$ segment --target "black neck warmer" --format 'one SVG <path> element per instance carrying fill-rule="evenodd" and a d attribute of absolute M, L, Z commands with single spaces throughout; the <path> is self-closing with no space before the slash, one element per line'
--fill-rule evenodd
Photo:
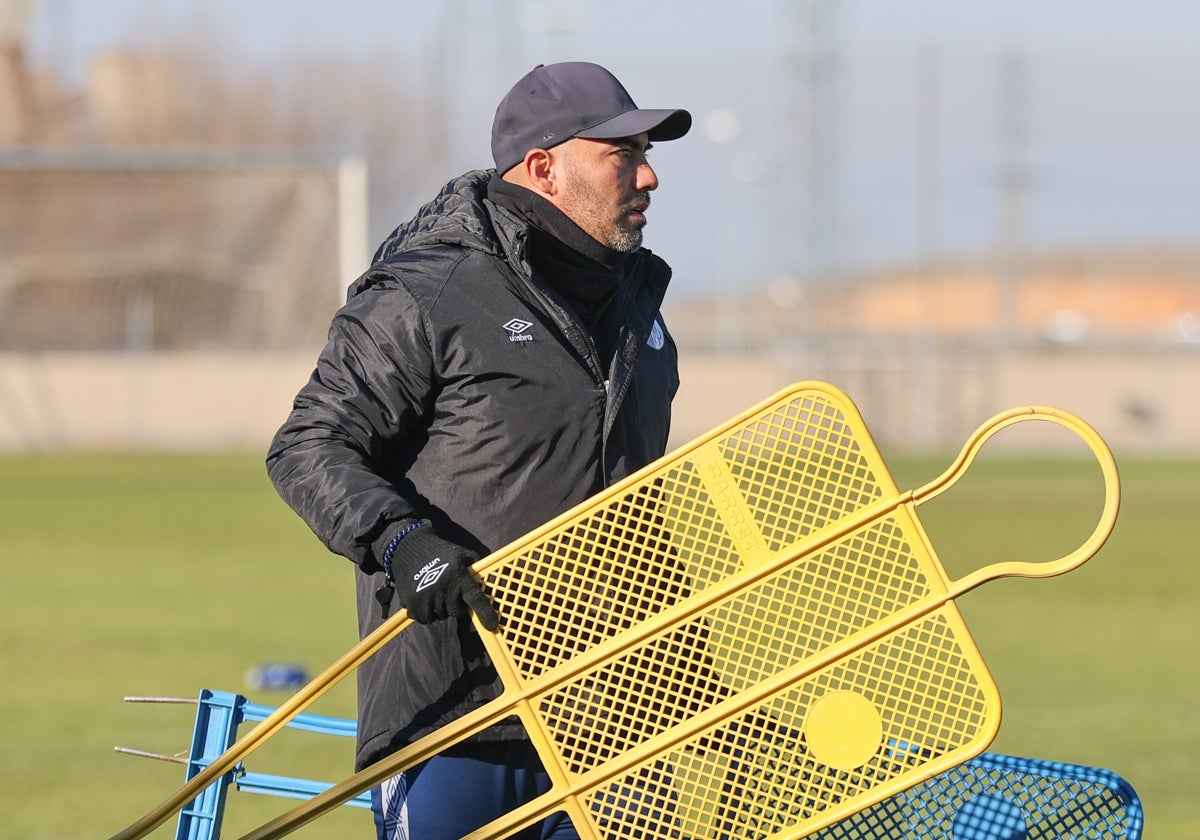
<path fill-rule="evenodd" d="M 531 225 L 529 260 L 548 285 L 568 302 L 582 323 L 600 344 L 596 329 L 598 320 L 624 278 L 624 262 L 627 254 L 606 247 L 584 231 L 550 202 L 528 189 L 505 181 L 497 174 L 489 183 L 488 198 L 528 220 Z"/>

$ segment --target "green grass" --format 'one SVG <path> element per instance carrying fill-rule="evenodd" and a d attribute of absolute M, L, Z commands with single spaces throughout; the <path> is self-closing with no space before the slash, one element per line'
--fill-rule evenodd
<path fill-rule="evenodd" d="M 300 661 L 315 675 L 356 641 L 350 565 L 330 555 L 275 495 L 256 456 L 89 455 L 0 457 L 0 556 L 4 575 L 0 627 L 5 677 L 0 697 L 0 787 L 4 792 L 0 836 L 36 840 L 108 836 L 138 818 L 180 786 L 183 767 L 114 753 L 115 744 L 171 754 L 188 748 L 193 708 L 123 703 L 124 695 L 195 696 L 202 687 L 241 691 L 257 702 L 277 705 L 283 695 L 245 690 L 244 671 L 267 660 Z M 1140 461 L 1121 458 L 1123 508 L 1113 537 L 1097 557 L 1072 573 L 1046 580 L 1007 579 L 990 582 L 958 599 L 958 606 L 1004 697 L 1004 721 L 992 751 L 1106 767 L 1131 781 L 1147 811 L 1147 838 L 1187 840 L 1200 836 L 1200 819 L 1192 805 L 1200 732 L 1195 709 L 1200 677 L 1191 656 L 1200 568 L 1192 554 L 1200 536 L 1200 464 L 1193 461 Z M 1100 505 L 1098 469 L 1090 462 L 1009 458 L 978 461 L 961 483 L 918 510 L 932 543 L 952 577 L 1004 559 L 1050 559 L 1070 551 L 1090 532 Z M 286 732 L 246 761 L 252 770 L 338 780 L 349 774 L 351 742 Z M 285 800 L 232 793 L 224 835 L 234 838 L 288 808 Z M 344 809 L 295 833 L 296 837 L 371 836 L 367 811 Z M 901 489 L 912 489 L 939 474 L 950 458 L 895 458 L 888 462 Z M 316 713 L 352 716 L 352 678 L 317 702 Z M 173 819 L 151 836 L 173 837 Z"/>
<path fill-rule="evenodd" d="M 1200 567 L 1194 555 L 1200 539 L 1200 484 L 1195 461 L 1140 461 L 1118 457 L 1122 490 L 1121 512 L 1112 536 L 1098 555 L 1073 572 L 1050 579 L 1011 578 L 992 581 L 956 600 L 1003 697 L 1003 722 L 991 751 L 1108 768 L 1126 778 L 1138 792 L 1146 812 L 1146 837 L 1162 840 L 1200 837 L 1200 817 L 1193 806 L 1200 727 L 1195 711 L 1200 677 L 1191 649 L 1197 635 L 1196 591 L 1200 591 Z M 1088 461 L 980 460 L 960 483 L 918 511 L 944 566 L 956 577 L 973 568 L 1005 560 L 1048 560 L 1068 553 L 1091 533 L 1102 503 L 1100 470 Z M 901 489 L 916 487 L 942 470 L 943 463 L 900 461 L 891 465 Z"/>
<path fill-rule="evenodd" d="M 0 787 L 5 791 L 0 836 L 31 839 L 109 836 L 161 802 L 183 782 L 183 767 L 114 753 L 117 745 L 169 754 L 188 750 L 194 707 L 126 704 L 125 695 L 195 697 L 202 687 L 244 692 L 254 701 L 276 706 L 285 696 L 245 691 L 245 670 L 267 660 L 299 661 L 316 674 L 356 641 L 350 564 L 329 554 L 273 493 L 258 458 L 243 457 L 94 456 L 82 457 L 17 457 L 0 459 L 0 554 L 3 558 L 3 603 L 0 636 L 5 653 L 4 686 L 0 699 Z M 255 771 L 338 780 L 347 775 L 353 757 L 351 740 L 285 733 L 246 763 Z M 224 836 L 235 837 L 286 809 L 284 799 L 235 794 L 226 817 Z M 300 837 L 370 836 L 370 815 L 359 808 L 344 811 L 295 834 Z M 323 698 L 313 712 L 353 716 L 352 678 Z M 150 836 L 174 837 L 174 819 Z"/>

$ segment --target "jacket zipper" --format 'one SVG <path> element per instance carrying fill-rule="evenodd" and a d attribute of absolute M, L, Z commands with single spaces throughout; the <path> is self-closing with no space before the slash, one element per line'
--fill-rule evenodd
<path fill-rule="evenodd" d="M 602 388 L 603 399 L 600 423 L 600 462 L 598 466 L 601 488 L 610 486 L 607 470 L 607 436 L 605 432 L 609 407 L 610 380 L 602 364 L 592 336 L 581 326 L 573 315 L 567 311 L 533 280 L 531 266 L 529 273 L 512 265 L 514 270 L 552 318 L 558 328 L 577 348 L 583 350 L 582 354 L 595 382 Z M 515 256 L 522 268 L 529 267 L 525 254 L 527 242 L 524 236 L 519 236 L 515 242 Z M 579 342 L 571 338 L 577 334 L 583 336 L 583 347 L 579 348 Z"/>

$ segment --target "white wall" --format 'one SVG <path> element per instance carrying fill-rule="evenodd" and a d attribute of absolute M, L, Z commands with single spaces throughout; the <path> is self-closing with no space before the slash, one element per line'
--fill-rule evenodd
<path fill-rule="evenodd" d="M 1168 453 L 1200 451 L 1200 353 L 1145 349 L 1019 352 L 1000 357 L 950 352 L 922 368 L 906 355 L 878 349 L 805 363 L 782 352 L 739 357 L 683 350 L 680 391 L 675 404 L 672 446 L 678 446 L 717 426 L 796 380 L 822 380 L 841 388 L 855 402 L 880 448 L 956 450 L 974 428 L 996 412 L 1021 405 L 1042 404 L 1073 411 L 1096 428 L 1114 449 Z M 311 371 L 316 351 L 309 355 L 222 354 L 90 355 L 0 354 L 0 451 L 131 449 L 154 450 L 241 450 L 264 451 Z"/>

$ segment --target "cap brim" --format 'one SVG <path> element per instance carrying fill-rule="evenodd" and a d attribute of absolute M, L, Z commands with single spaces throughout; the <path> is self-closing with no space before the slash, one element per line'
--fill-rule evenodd
<path fill-rule="evenodd" d="M 689 132 L 692 122 L 692 117 L 688 111 L 681 109 L 634 109 L 620 114 L 595 126 L 576 133 L 576 137 L 595 139 L 612 139 L 635 136 L 646 132 L 653 143 L 678 139 Z"/>

